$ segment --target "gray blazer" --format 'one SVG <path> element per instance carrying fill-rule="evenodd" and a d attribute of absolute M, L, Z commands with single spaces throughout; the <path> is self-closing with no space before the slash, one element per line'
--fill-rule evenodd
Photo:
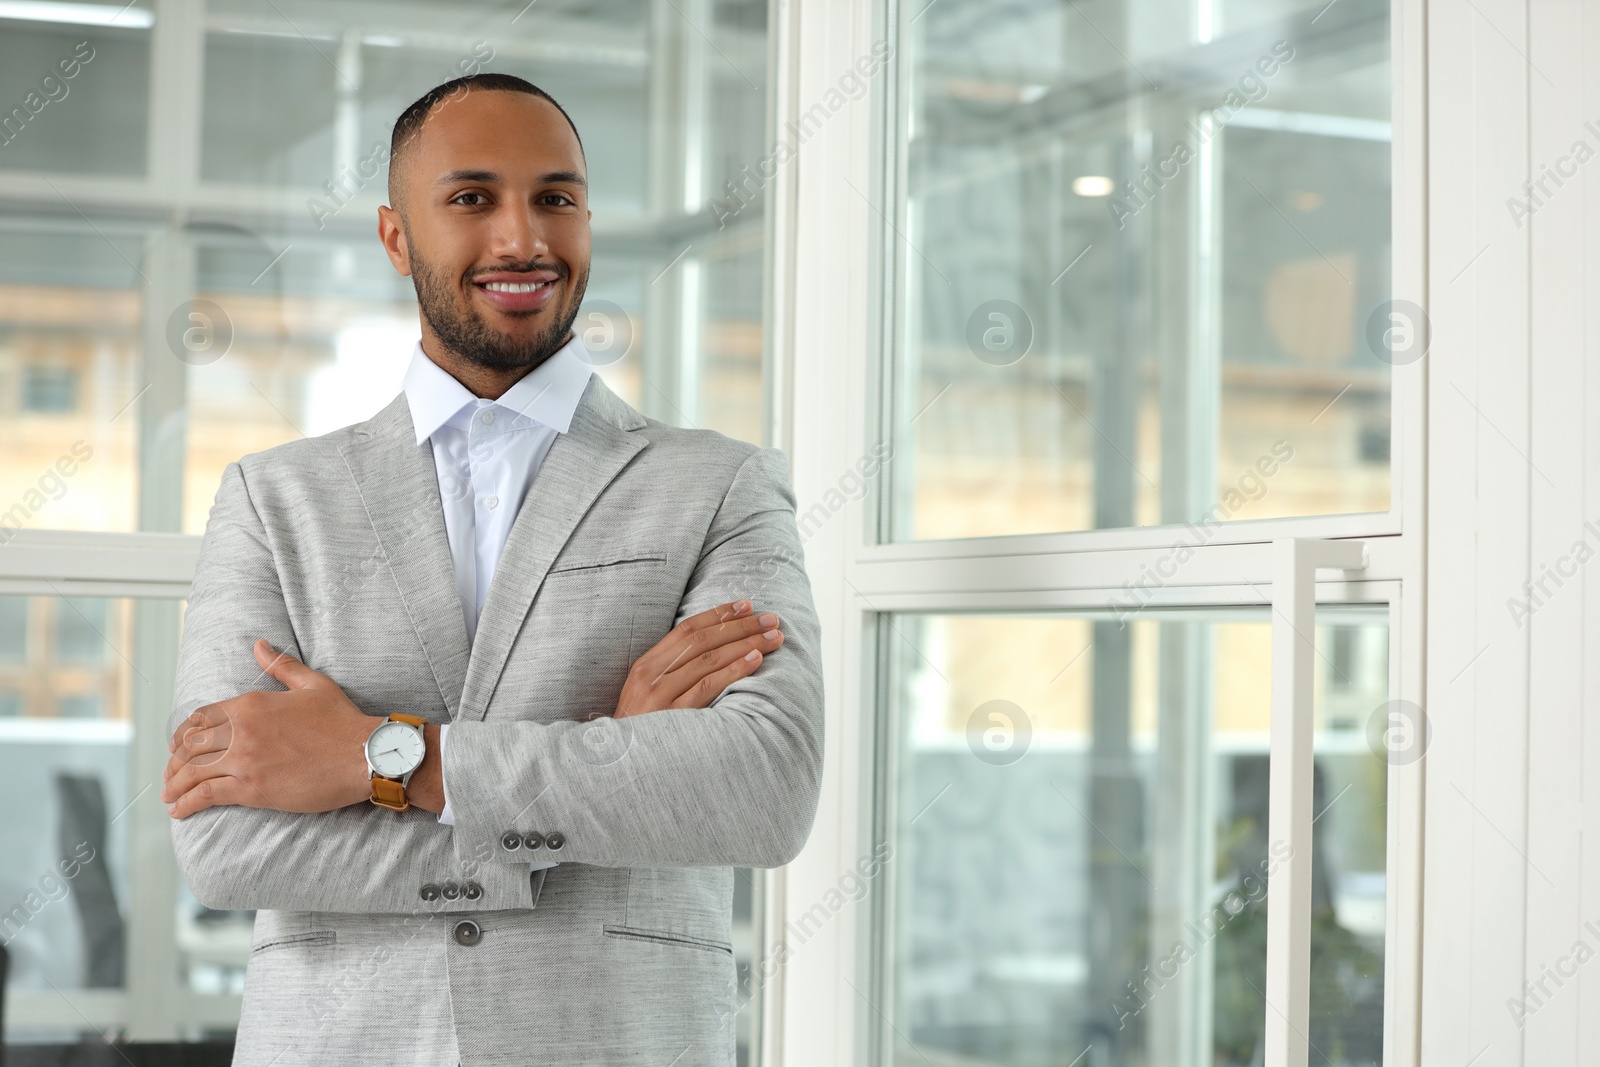
<path fill-rule="evenodd" d="M 569 427 L 552 445 L 511 532 L 469 648 L 429 444 L 417 445 L 403 394 L 367 423 L 248 456 L 227 468 L 207 525 L 185 621 L 170 729 L 197 706 L 278 684 L 260 674 L 250 647 L 261 636 L 332 677 L 369 715 L 401 711 L 452 724 L 443 762 L 455 826 L 422 809 L 397 814 L 365 804 L 311 816 L 228 805 L 172 822 L 176 858 L 198 900 L 217 909 L 257 909 L 235 1065 L 671 1065 L 734 1064 L 735 978 L 730 931 L 733 866 L 778 867 L 798 854 L 814 821 L 822 769 L 823 693 L 818 624 L 803 566 L 788 465 L 780 452 L 644 418 L 594 375 Z M 612 712 L 632 662 L 686 616 L 744 596 L 781 616 L 786 643 L 751 676 L 733 684 L 709 707 L 585 721 Z M 531 858 L 561 861 L 529 876 Z"/>

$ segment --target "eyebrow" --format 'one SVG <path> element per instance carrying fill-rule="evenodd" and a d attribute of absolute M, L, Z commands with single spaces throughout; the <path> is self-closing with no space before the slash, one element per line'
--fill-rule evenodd
<path fill-rule="evenodd" d="M 441 186 L 464 182 L 488 184 L 499 184 L 503 180 L 500 175 L 492 171 L 472 169 L 460 169 L 448 172 L 441 177 L 436 184 Z M 577 185 L 586 189 L 587 185 L 585 178 L 576 171 L 565 170 L 546 173 L 539 178 L 537 184 L 567 183 Z"/>

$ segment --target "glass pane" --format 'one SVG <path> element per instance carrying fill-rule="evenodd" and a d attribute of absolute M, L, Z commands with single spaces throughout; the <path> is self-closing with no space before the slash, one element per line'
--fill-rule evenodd
<path fill-rule="evenodd" d="M 136 521 L 135 480 L 138 416 L 130 407 L 141 390 L 139 358 L 141 237 L 102 219 L 100 234 L 82 220 L 12 213 L 0 205 L 0 422 L 0 546 L 24 528 L 132 530 Z"/>
<path fill-rule="evenodd" d="M 227 17 L 235 5 L 210 4 L 219 25 L 206 37 L 205 90 L 200 148 L 201 176 L 203 181 L 316 189 L 334 174 L 334 128 L 341 91 L 339 72 L 329 56 L 337 55 L 338 39 L 318 33 L 318 39 L 283 33 L 251 32 Z"/>
<path fill-rule="evenodd" d="M 251 945 L 255 914 L 252 909 L 224 910 L 214 909 L 199 903 L 185 881 L 179 877 L 175 938 L 177 943 L 184 984 L 194 993 L 242 995 Z"/>
<path fill-rule="evenodd" d="M 583 136 L 595 218 L 590 284 L 574 329 L 582 331 L 605 382 L 648 416 L 755 440 L 762 439 L 762 298 L 766 256 L 763 182 L 750 177 L 772 153 L 766 131 L 767 4 L 753 0 L 685 7 L 624 0 L 592 5 L 390 4 L 376 17 L 370 4 L 213 0 L 191 28 L 202 57 L 195 193 L 178 183 L 147 184 L 150 4 L 140 0 L 110 26 L 51 21 L 101 10 L 12 4 L 0 32 L 0 89 L 20 104 L 56 59 L 87 38 L 95 54 L 18 133 L 0 135 L 0 165 L 33 172 L 18 195 L 0 198 L 0 418 L 11 432 L 0 434 L 0 542 L 20 528 L 202 531 L 224 465 L 243 455 L 368 418 L 395 396 L 419 328 L 411 282 L 395 275 L 374 236 L 375 208 L 386 200 L 389 129 L 402 108 L 435 84 L 478 69 L 520 74 L 553 93 Z M 56 192 L 89 174 L 122 179 L 67 198 Z"/>
<path fill-rule="evenodd" d="M 887 381 L 888 438 L 896 442 L 882 539 L 901 541 L 1220 521 L 1389 509 L 1390 368 L 1421 353 L 1390 348 L 1390 125 L 1388 4 L 1384 2 L 1112 0 L 1091 5 L 1062 0 L 1023 6 L 945 0 L 905 23 L 902 56 L 908 79 L 898 141 L 902 155 L 899 221 L 884 237 L 896 283 L 889 306 L 897 337 Z"/>
<path fill-rule="evenodd" d="M 152 0 L 133 0 L 125 6 L 49 3 L 7 3 L 0 11 L 0 169 L 139 177 L 146 168 Z"/>
<path fill-rule="evenodd" d="M 1247 1067 L 1258 1063 L 1265 1017 L 1265 880 L 1277 866 L 1266 837 L 1271 620 L 1253 610 L 1146 612 L 1126 623 L 1105 617 L 892 615 L 884 617 L 889 692 L 892 883 L 880 929 L 894 930 L 877 999 L 888 1019 L 879 1035 L 895 1067 L 937 1063 L 1064 1067 L 1086 1052 L 1097 1067 Z M 1335 1067 L 1381 1063 L 1387 762 L 1369 746 L 1369 725 L 1388 705 L 1387 624 L 1384 610 L 1325 610 L 1319 614 L 1314 848 L 1312 1041 Z"/>
<path fill-rule="evenodd" d="M 123 817 L 135 791 L 129 789 L 129 749 L 133 734 L 130 705 L 141 682 L 132 661 L 133 602 L 125 600 L 0 596 L 0 797 L 9 811 L 27 814 L 0 824 L 0 899 L 8 908 L 0 918 L 0 939 L 9 954 L 11 993 L 123 988 L 125 981 L 125 938 L 129 917 L 128 849 L 130 820 Z"/>
<path fill-rule="evenodd" d="M 737 1067 L 749 1067 L 757 1062 L 760 1039 L 760 998 L 766 972 L 761 939 L 763 928 L 764 870 L 735 868 L 732 933 L 736 976 L 735 996 L 736 1016 L 727 1024 L 735 1030 Z"/>

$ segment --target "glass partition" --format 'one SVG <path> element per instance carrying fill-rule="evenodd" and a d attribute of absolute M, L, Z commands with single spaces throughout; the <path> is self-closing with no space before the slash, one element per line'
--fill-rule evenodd
<path fill-rule="evenodd" d="M 520 75 L 551 92 L 572 117 L 584 141 L 594 216 L 592 279 L 577 321 L 605 382 L 650 417 L 762 440 L 764 192 L 747 186 L 731 201 L 745 168 L 768 156 L 766 4 L 753 1 L 675 6 L 625 0 L 598 5 L 275 3 L 211 0 L 195 22 L 192 8 L 139 3 L 116 10 L 88 4 L 0 4 L 0 98 L 20 106 L 0 129 L 0 173 L 18 175 L 0 194 L 0 417 L 18 429 L 0 439 L 0 528 L 202 531 L 223 466 L 242 455 L 368 418 L 394 396 L 419 329 L 410 281 L 395 275 L 376 240 L 376 206 L 386 202 L 389 130 L 400 111 L 434 84 L 484 69 Z M 156 20 L 176 20 L 175 34 L 191 36 L 194 92 L 166 96 L 151 70 Z M 72 501 L 18 511 L 11 506 L 77 440 L 95 455 L 74 478 Z"/>
<path fill-rule="evenodd" d="M 1193 523 L 1209 540 L 1220 521 L 1390 510 L 1390 368 L 1421 355 L 1419 312 L 1391 303 L 1389 0 L 1219 2 L 1126 0 L 995 5 L 976 0 L 944 0 L 902 11 L 897 152 L 887 158 L 894 222 L 884 235 L 892 357 L 885 381 L 882 436 L 897 446 L 878 539 L 904 541 Z"/>
<path fill-rule="evenodd" d="M 1286 857 L 1269 850 L 1267 832 L 1271 627 L 1267 609 L 1145 611 L 1138 618 L 897 614 L 879 617 L 887 679 L 885 785 L 892 817 L 883 830 L 882 929 L 888 930 L 879 989 L 886 1064 L 975 1063 L 1021 1067 L 1091 1063 L 1104 1067 L 1247 1067 L 1258 1064 L 1265 1017 L 1266 881 Z M 1319 610 L 1311 996 L 1313 1061 L 1343 1067 L 1378 1065 L 1382 1059 L 1388 750 L 1382 740 L 1389 695 L 1387 611 L 1381 608 Z"/>
<path fill-rule="evenodd" d="M 10 959 L 7 986 L 10 993 L 121 990 L 128 984 L 127 933 L 134 899 L 130 879 L 130 808 L 141 788 L 130 780 L 130 748 L 134 734 L 133 709 L 145 684 L 132 640 L 135 603 L 124 599 L 0 595 L 0 795 L 11 812 L 29 814 L 0 823 L 0 938 Z M 7 1031 L 8 1040 L 19 1040 L 15 1025 Z"/>
<path fill-rule="evenodd" d="M 586 148 L 594 240 L 590 286 L 576 323 L 606 384 L 650 417 L 764 442 L 765 190 L 733 183 L 772 152 L 767 94 L 768 6 L 765 0 L 571 3 L 302 0 L 135 1 L 131 4 L 0 2 L 0 549 L 24 531 L 201 533 L 224 467 L 241 456 L 368 418 L 395 396 L 419 329 L 410 282 L 395 275 L 376 239 L 376 207 L 386 201 L 389 130 L 401 110 L 433 85 L 484 69 L 520 75 L 551 92 L 573 118 Z M 80 1016 L 102 1030 L 193 1037 L 231 1027 L 253 916 L 205 910 L 158 864 L 127 865 L 123 826 L 144 818 L 138 808 L 107 830 L 111 894 L 121 915 L 165 913 L 144 949 L 163 966 L 126 978 L 127 997 L 51 1002 L 32 994 L 105 987 L 111 971 L 87 973 L 72 901 L 51 904 L 14 942 L 10 1039 L 72 1037 Z M 128 801 L 129 744 L 170 709 L 130 703 L 129 691 L 89 681 L 127 670 L 90 639 L 96 627 L 116 641 L 138 640 L 146 602 L 0 597 L 0 759 L 16 769 L 7 787 L 59 815 L 72 782 L 94 780 L 111 815 Z M 12 826 L 0 889 L 18 899 L 61 857 L 51 817 Z M 761 872 L 741 871 L 735 906 L 736 965 L 747 993 L 761 948 Z M 153 679 L 173 669 L 167 621 L 139 668 Z M 758 1006 L 742 995 L 738 1028 L 741 1063 L 759 1040 Z M 147 842 L 165 832 L 165 812 L 139 826 Z M 28 1026 L 43 1013 L 65 1025 Z"/>

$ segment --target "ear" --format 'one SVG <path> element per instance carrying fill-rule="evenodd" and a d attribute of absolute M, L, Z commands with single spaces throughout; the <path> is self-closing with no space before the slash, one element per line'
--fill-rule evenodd
<path fill-rule="evenodd" d="M 412 272 L 404 225 L 398 212 L 390 206 L 384 205 L 378 208 L 378 236 L 395 270 L 402 276 L 410 276 Z"/>

